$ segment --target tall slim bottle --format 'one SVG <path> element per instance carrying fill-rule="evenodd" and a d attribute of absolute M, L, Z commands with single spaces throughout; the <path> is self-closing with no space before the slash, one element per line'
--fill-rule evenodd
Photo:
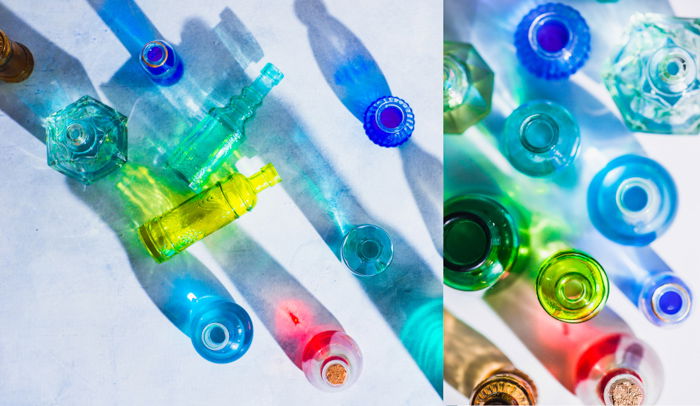
<path fill-rule="evenodd" d="M 252 119 L 269 91 L 281 81 L 283 74 L 273 65 L 268 63 L 254 82 L 243 88 L 239 95 L 231 98 L 226 106 L 212 108 L 202 120 L 185 135 L 173 152 L 167 158 L 168 166 L 174 170 L 188 185 L 193 191 L 198 192 L 205 188 L 211 176 L 231 155 L 245 139 L 245 127 L 248 120 Z"/>
<path fill-rule="evenodd" d="M 242 215 L 253 209 L 257 201 L 257 194 L 263 190 L 280 182 L 280 178 L 272 164 L 268 164 L 257 173 L 247 178 L 243 175 L 237 173 L 185 201 L 175 208 L 143 224 L 139 229 L 141 239 L 151 256 L 158 262 L 163 262 L 182 251 L 191 245 L 235 220 Z"/>
<path fill-rule="evenodd" d="M 470 399 L 470 405 L 490 405 L 494 404 L 513 405 L 532 405 L 537 403 L 537 393 L 535 385 L 527 375 L 515 367 L 505 354 L 485 337 L 458 319 L 448 311 L 444 311 L 444 377 L 445 381 Z"/>

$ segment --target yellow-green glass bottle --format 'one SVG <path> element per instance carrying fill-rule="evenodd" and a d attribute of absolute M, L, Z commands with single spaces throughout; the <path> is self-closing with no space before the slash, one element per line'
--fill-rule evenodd
<path fill-rule="evenodd" d="M 272 164 L 268 164 L 250 178 L 236 172 L 224 180 L 190 198 L 175 208 L 147 222 L 139 228 L 139 234 L 150 255 L 159 263 L 167 260 L 198 241 L 228 224 L 247 212 L 253 209 L 257 201 L 257 194 L 263 190 L 280 182 L 280 177 Z"/>

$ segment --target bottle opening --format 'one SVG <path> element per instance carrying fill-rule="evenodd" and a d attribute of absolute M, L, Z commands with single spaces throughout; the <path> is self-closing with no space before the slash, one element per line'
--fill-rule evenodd
<path fill-rule="evenodd" d="M 393 259 L 393 246 L 389 235 L 382 228 L 372 225 L 361 225 L 355 227 L 346 234 L 340 249 L 341 261 L 355 274 L 359 276 L 372 276 L 382 272 L 389 266 Z"/>
<path fill-rule="evenodd" d="M 459 271 L 466 271 L 475 269 L 485 262 L 491 249 L 491 234 L 487 224 L 479 217 L 472 213 L 457 213 L 447 220 L 444 227 L 444 254 L 449 267 Z"/>
<path fill-rule="evenodd" d="M 536 33 L 536 40 L 541 49 L 548 53 L 554 54 L 559 52 L 568 45 L 571 37 L 571 33 L 565 23 L 556 19 L 547 19 L 538 26 Z"/>
<path fill-rule="evenodd" d="M 653 313 L 661 321 L 667 323 L 677 323 L 684 320 L 690 312 L 692 299 L 687 289 L 681 285 L 672 282 L 660 285 L 652 295 L 651 305 Z"/>
<path fill-rule="evenodd" d="M 389 105 L 380 111 L 379 116 L 379 120 L 382 126 L 388 129 L 395 129 L 400 126 L 403 122 L 404 118 L 404 114 L 402 109 L 395 105 Z"/>
<path fill-rule="evenodd" d="M 152 68 L 156 68 L 160 67 L 165 64 L 168 57 L 168 50 L 166 46 L 160 41 L 151 41 L 145 45 L 142 51 L 142 59 L 144 63 L 148 66 Z"/>
<path fill-rule="evenodd" d="M 324 381 L 329 385 L 333 387 L 338 387 L 344 385 L 348 379 L 349 372 L 349 368 L 347 364 L 343 360 L 339 359 L 333 359 L 332 361 L 326 362 L 322 369 L 322 377 Z"/>
<path fill-rule="evenodd" d="M 697 72 L 695 61 L 689 52 L 683 48 L 670 46 L 659 49 L 651 58 L 648 67 L 648 73 L 654 86 L 663 93 L 668 94 L 675 94 L 683 92 L 696 80 Z"/>
<path fill-rule="evenodd" d="M 202 341 L 205 347 L 213 351 L 217 351 L 226 347 L 229 341 L 230 334 L 228 329 L 222 323 L 209 323 L 202 331 Z"/>
<path fill-rule="evenodd" d="M 663 312 L 670 315 L 674 315 L 678 313 L 682 307 L 683 303 L 683 299 L 679 293 L 672 291 L 668 291 L 663 294 L 659 299 L 659 309 Z"/>
<path fill-rule="evenodd" d="M 660 202 L 660 190 L 651 180 L 638 177 L 626 179 L 619 184 L 616 198 L 619 209 L 626 218 L 635 219 L 645 218 L 648 216 L 653 216 L 658 209 Z"/>
<path fill-rule="evenodd" d="M 373 240 L 365 240 L 360 243 L 359 248 L 359 252 L 361 256 L 368 260 L 372 260 L 380 256 L 381 250 L 381 246 L 377 241 Z"/>
<path fill-rule="evenodd" d="M 640 406 L 644 404 L 645 396 L 644 386 L 640 379 L 631 373 L 619 372 L 614 372 L 616 375 L 609 379 L 603 391 L 603 397 L 605 405 L 612 406 Z"/>
<path fill-rule="evenodd" d="M 644 209 L 647 205 L 649 198 L 646 190 L 640 186 L 635 185 L 627 189 L 623 192 L 622 199 L 623 204 L 628 210 L 633 211 L 640 211 Z"/>
<path fill-rule="evenodd" d="M 524 147 L 534 153 L 542 153 L 550 150 L 555 147 L 559 138 L 559 127 L 554 119 L 548 115 L 539 113 L 526 118 L 523 122 L 520 129 L 521 140 Z"/>
<path fill-rule="evenodd" d="M 582 275 L 578 273 L 572 272 L 561 277 L 556 286 L 556 296 L 561 305 L 569 309 L 579 309 L 586 306 L 590 298 L 589 294 L 592 289 L 590 282 Z"/>

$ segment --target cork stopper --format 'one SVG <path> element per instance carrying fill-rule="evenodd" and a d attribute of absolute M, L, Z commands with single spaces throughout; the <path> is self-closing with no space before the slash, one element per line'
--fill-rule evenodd
<path fill-rule="evenodd" d="M 609 394 L 612 405 L 617 406 L 639 406 L 643 404 L 644 398 L 644 394 L 642 389 L 637 382 L 631 379 L 627 379 L 623 378 L 616 381 L 610 385 Z"/>
<path fill-rule="evenodd" d="M 347 371 L 345 367 L 341 364 L 332 364 L 326 369 L 325 376 L 326 380 L 333 385 L 337 386 L 342 385 L 345 381 L 347 377 Z"/>

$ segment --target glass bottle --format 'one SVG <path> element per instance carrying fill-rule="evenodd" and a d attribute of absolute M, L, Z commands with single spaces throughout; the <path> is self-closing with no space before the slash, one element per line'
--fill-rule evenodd
<path fill-rule="evenodd" d="M 194 299 L 194 303 L 190 313 L 190 326 L 189 335 L 196 350 L 203 358 L 216 363 L 227 363 L 235 361 L 245 354 L 251 345 L 253 337 L 253 325 L 248 313 L 240 306 L 232 301 L 213 296 L 208 296 Z"/>
<path fill-rule="evenodd" d="M 328 330 L 315 335 L 304 346 L 301 366 L 308 380 L 317 388 L 327 391 L 337 391 L 345 389 L 354 383 L 359 376 L 362 368 L 362 355 L 359 348 L 353 339 L 342 331 Z"/>
<path fill-rule="evenodd" d="M 373 276 L 381 273 L 388 268 L 392 261 L 393 257 L 393 246 L 390 238 L 386 231 L 375 225 L 365 224 L 359 226 L 353 227 L 345 236 L 342 243 L 340 252 L 342 261 L 355 275 L 362 276 Z"/>
<path fill-rule="evenodd" d="M 415 124 L 414 114 L 410 106 L 403 99 L 393 96 L 386 96 L 378 99 L 368 106 L 365 112 L 364 119 L 364 128 L 367 135 L 371 141 L 380 146 L 387 147 L 395 147 L 404 143 L 409 139 L 413 132 Z"/>
<path fill-rule="evenodd" d="M 698 19 L 682 18 L 653 14 L 634 14 L 631 19 L 624 40 L 624 45 L 614 54 L 603 75 L 604 82 L 621 113 L 626 124 L 632 131 L 667 134 L 700 134 L 700 111 L 696 108 L 700 101 L 700 76 L 697 63 L 700 59 L 699 32 L 700 23 Z"/>
<path fill-rule="evenodd" d="M 519 239 L 514 219 L 505 207 L 493 199 L 482 195 L 471 194 L 454 197 L 445 203 L 444 232 L 444 264 L 443 268 L 445 284 L 456 289 L 472 291 L 488 288 L 507 275 L 517 258 L 519 245 Z"/>
<path fill-rule="evenodd" d="M 536 100 L 525 103 L 514 110 L 506 120 L 502 140 L 504 152 L 511 164 L 521 172 L 530 176 L 540 177 L 549 175 L 571 164 L 576 157 L 579 149 L 580 137 L 578 124 L 567 110 L 559 104 L 544 100 Z"/>
<path fill-rule="evenodd" d="M 592 223 L 607 238 L 620 244 L 640 246 L 648 245 L 667 229 L 675 216 L 677 205 L 677 191 L 671 175 L 659 164 L 652 159 L 636 155 L 624 155 L 610 161 L 592 180 L 589 186 L 587 200 L 589 216 Z"/>
<path fill-rule="evenodd" d="M 460 134 L 487 116 L 490 111 L 494 84 L 494 73 L 476 50 L 472 44 L 446 41 L 443 44 L 443 129 L 445 133 L 454 134 Z"/>
<path fill-rule="evenodd" d="M 517 56 L 523 66 L 535 76 L 546 79 L 565 79 L 582 67 L 589 57 L 591 39 L 588 24 L 575 8 L 559 3 L 546 3 L 533 8 L 522 18 L 515 31 L 514 40 Z"/>
<path fill-rule="evenodd" d="M 583 252 L 571 250 L 559 252 L 544 261 L 540 267 L 536 283 L 536 289 L 538 300 L 547 313 L 558 320 L 570 323 L 577 323 L 586 321 L 596 316 L 605 305 L 609 292 L 609 285 L 608 278 L 602 266 L 594 259 Z"/>
<path fill-rule="evenodd" d="M 89 96 L 83 96 L 75 102 L 52 114 L 45 119 L 44 125 L 46 129 L 47 162 L 49 166 L 67 176 L 77 180 L 87 185 L 106 176 L 110 173 L 122 167 L 127 160 L 128 139 L 127 141 L 127 118 L 114 109 Z"/>
<path fill-rule="evenodd" d="M 485 337 L 458 319 L 448 311 L 444 311 L 444 377 L 445 381 L 470 399 L 470 405 L 489 405 L 496 404 L 519 405 L 536 405 L 537 397 L 536 386 L 526 374 L 516 368 L 504 353 Z"/>
<path fill-rule="evenodd" d="M 179 56 L 175 51 L 171 44 L 163 40 L 156 40 L 146 43 L 141 51 L 139 60 L 141 66 L 149 77 L 156 83 L 160 85 L 167 86 L 174 84 L 182 77 L 184 69 L 182 62 Z"/>
<path fill-rule="evenodd" d="M 11 40 L 1 29 L 0 31 L 0 80 L 13 83 L 24 81 L 31 75 L 34 65 L 33 55 L 25 45 Z"/>
<path fill-rule="evenodd" d="M 247 120 L 252 119 L 269 91 L 281 81 L 283 74 L 273 65 L 268 63 L 254 82 L 243 88 L 239 95 L 231 98 L 226 106 L 212 108 L 200 122 L 185 135 L 173 152 L 167 158 L 168 166 L 172 169 L 184 180 L 193 191 L 198 192 L 206 187 L 211 175 L 224 163 L 245 139 L 245 127 Z"/>
<path fill-rule="evenodd" d="M 250 178 L 235 172 L 226 179 L 190 198 L 175 208 L 143 224 L 139 229 L 141 239 L 151 256 L 158 262 L 163 262 L 200 240 L 235 220 L 242 215 L 253 209 L 257 201 L 257 194 L 263 190 L 280 182 L 280 178 L 272 164 L 268 164 Z"/>

